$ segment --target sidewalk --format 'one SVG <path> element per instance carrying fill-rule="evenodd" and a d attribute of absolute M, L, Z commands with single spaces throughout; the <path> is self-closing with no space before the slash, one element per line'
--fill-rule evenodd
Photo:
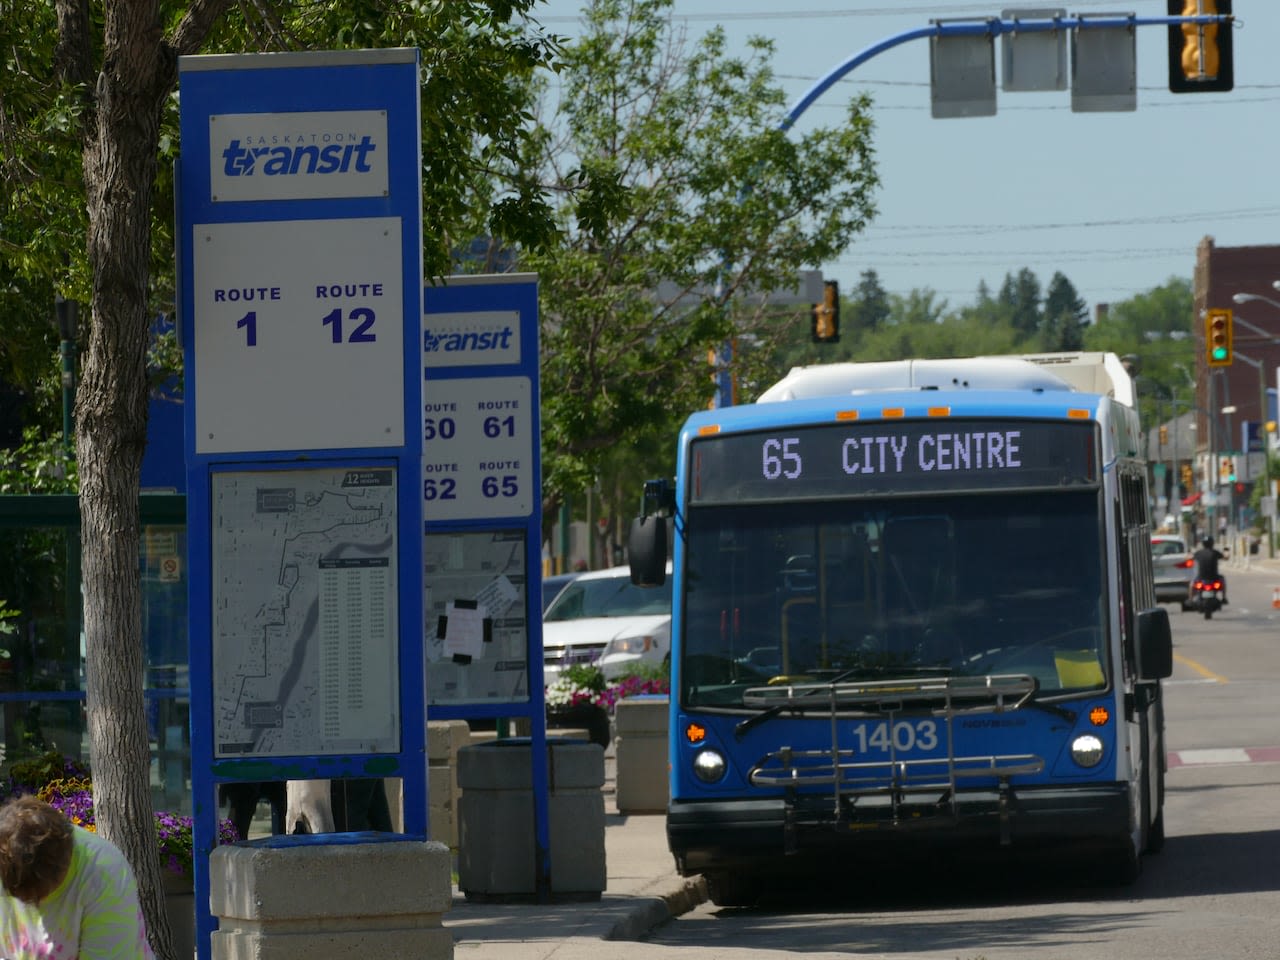
<path fill-rule="evenodd" d="M 604 796 L 605 804 L 606 889 L 598 901 L 539 904 L 470 902 L 455 886 L 452 909 L 442 919 L 454 936 L 455 956 L 461 960 L 542 960 L 553 955 L 559 960 L 600 960 L 602 940 L 636 940 L 669 918 L 691 910 L 706 899 L 705 886 L 700 877 L 679 877 L 667 845 L 665 815 L 620 815 L 615 804 L 613 748 L 606 752 Z"/>

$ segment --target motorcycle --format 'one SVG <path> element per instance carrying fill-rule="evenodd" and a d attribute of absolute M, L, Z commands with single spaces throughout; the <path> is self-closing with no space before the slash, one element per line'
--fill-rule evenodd
<path fill-rule="evenodd" d="M 1186 608 L 1203 613 L 1204 618 L 1208 620 L 1212 618 L 1213 613 L 1221 609 L 1225 602 L 1225 594 L 1224 583 L 1221 578 L 1209 579 L 1203 579 L 1197 578 L 1192 585 L 1190 600 Z"/>

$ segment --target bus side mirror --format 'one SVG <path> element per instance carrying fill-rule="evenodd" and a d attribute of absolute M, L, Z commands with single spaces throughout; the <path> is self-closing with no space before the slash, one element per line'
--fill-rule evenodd
<path fill-rule="evenodd" d="M 667 552 L 667 518 L 656 515 L 634 518 L 630 530 L 628 544 L 632 584 L 643 587 L 657 587 L 665 584 Z"/>
<path fill-rule="evenodd" d="M 1167 611 L 1163 606 L 1139 611 L 1137 618 L 1137 677 L 1144 682 L 1170 678 L 1173 668 L 1173 652 L 1171 630 Z"/>

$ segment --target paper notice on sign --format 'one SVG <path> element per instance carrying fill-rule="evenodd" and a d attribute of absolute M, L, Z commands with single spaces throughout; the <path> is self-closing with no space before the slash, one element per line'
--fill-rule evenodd
<path fill-rule="evenodd" d="M 483 648 L 484 626 L 485 611 L 473 605 L 462 606 L 455 603 L 448 603 L 446 607 L 444 637 L 444 649 L 445 655 L 455 659 L 461 657 L 472 660 L 480 658 Z"/>
<path fill-rule="evenodd" d="M 518 601 L 520 596 L 519 592 L 509 579 L 505 575 L 501 575 L 477 593 L 476 601 L 489 618 L 498 619 L 504 617 L 509 609 Z"/>
<path fill-rule="evenodd" d="M 525 704 L 529 701 L 528 670 L 530 642 L 527 609 L 529 599 L 526 566 L 527 539 L 523 529 L 426 534 L 423 541 L 424 644 L 429 705 L 484 704 L 506 703 Z M 453 652 L 457 647 L 446 636 L 459 608 L 474 609 L 481 619 L 481 655 L 478 660 Z"/>

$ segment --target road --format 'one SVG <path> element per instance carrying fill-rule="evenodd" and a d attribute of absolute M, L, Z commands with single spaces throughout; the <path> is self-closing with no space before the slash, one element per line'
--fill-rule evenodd
<path fill-rule="evenodd" d="M 1280 586 L 1280 564 L 1263 563 L 1250 570 L 1227 569 L 1231 603 L 1210 621 L 1169 606 L 1175 641 L 1175 671 L 1166 686 L 1167 744 L 1170 752 L 1164 852 L 1146 859 L 1144 873 L 1133 886 L 1115 887 L 1095 882 L 1087 866 L 1064 878 L 1060 863 L 1005 864 L 939 863 L 925 876 L 895 876 L 885 871 L 851 865 L 852 886 L 795 891 L 746 911 L 704 906 L 659 928 L 644 944 L 610 944 L 610 953 L 626 959 L 678 957 L 682 960 L 767 960 L 804 954 L 808 960 L 849 956 L 917 960 L 1202 960 L 1206 958 L 1272 958 L 1280 955 L 1280 673 L 1280 610 L 1272 606 L 1273 590 Z"/>

